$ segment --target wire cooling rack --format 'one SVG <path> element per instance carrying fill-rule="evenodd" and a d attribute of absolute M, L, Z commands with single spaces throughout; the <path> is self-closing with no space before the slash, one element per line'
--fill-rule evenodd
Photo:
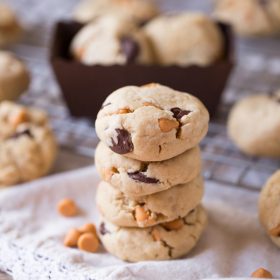
<path fill-rule="evenodd" d="M 280 43 L 278 39 L 262 40 L 256 39 L 252 40 L 237 40 L 237 65 L 224 95 L 224 99 L 216 119 L 211 122 L 208 135 L 201 144 L 204 161 L 204 175 L 206 179 L 241 187 L 245 187 L 254 190 L 258 190 L 269 176 L 280 166 L 278 161 L 243 156 L 227 137 L 226 130 L 226 122 L 227 114 L 232 104 L 239 98 L 255 91 L 266 91 L 280 88 Z M 84 119 L 77 119 L 70 117 L 55 82 L 47 59 L 48 55 L 47 43 L 49 42 L 51 26 L 56 19 L 63 17 L 73 9 L 74 0 L 60 1 L 52 0 L 46 1 L 24 0 L 11 0 L 17 10 L 21 12 L 26 24 L 28 34 L 20 45 L 14 46 L 12 50 L 27 62 L 32 73 L 33 79 L 30 91 L 22 97 L 21 102 L 25 104 L 39 107 L 48 111 L 59 142 L 63 148 L 87 157 L 92 156 L 98 140 L 93 127 L 93 121 Z M 32 7 L 32 11 L 21 8 L 26 5 Z M 53 10 L 52 17 L 45 10 Z"/>

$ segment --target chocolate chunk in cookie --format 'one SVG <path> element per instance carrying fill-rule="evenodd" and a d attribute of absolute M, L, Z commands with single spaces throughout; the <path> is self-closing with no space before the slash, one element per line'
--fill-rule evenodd
<path fill-rule="evenodd" d="M 139 54 L 140 50 L 138 43 L 132 38 L 130 37 L 122 37 L 121 40 L 121 47 L 122 51 L 126 58 L 127 63 L 131 63 L 135 62 L 136 59 Z"/>
<path fill-rule="evenodd" d="M 119 154 L 125 154 L 133 151 L 134 147 L 132 141 L 130 133 L 127 130 L 123 129 L 116 129 L 117 135 L 117 142 L 114 141 L 114 139 L 112 139 L 112 143 L 111 150 Z"/>
<path fill-rule="evenodd" d="M 173 108 L 171 110 L 172 114 L 173 112 L 173 117 L 177 119 L 178 120 L 180 120 L 182 117 L 191 113 L 191 111 L 187 110 L 183 110 L 177 107 Z"/>
<path fill-rule="evenodd" d="M 155 184 L 159 183 L 159 180 L 155 178 L 147 177 L 146 175 L 139 171 L 135 171 L 137 172 L 128 173 L 128 176 L 134 180 L 136 181 L 143 182 L 149 184 Z"/>

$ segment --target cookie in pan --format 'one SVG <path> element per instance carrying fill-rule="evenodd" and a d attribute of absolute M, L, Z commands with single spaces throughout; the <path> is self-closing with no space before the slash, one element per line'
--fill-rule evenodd
<path fill-rule="evenodd" d="M 25 64 L 14 55 L 12 53 L 5 51 L 0 51 L 0 102 L 4 100 L 14 100 L 18 98 L 23 92 L 27 90 L 30 82 L 30 78 L 29 73 Z"/>
<path fill-rule="evenodd" d="M 197 146 L 177 156 L 168 160 L 159 162 L 143 162 L 120 155 L 114 152 L 104 144 L 101 141 L 96 148 L 95 157 L 95 163 L 98 171 L 103 180 L 108 182 L 118 190 L 126 194 L 127 196 L 134 197 L 147 195 L 168 189 L 176 185 L 187 183 L 199 175 L 201 168 L 201 158 L 199 146 Z"/>
<path fill-rule="evenodd" d="M 149 64 L 153 63 L 153 57 L 148 39 L 146 37 L 145 33 L 129 20 L 122 18 L 111 16 L 107 16 L 98 19 L 82 28 L 73 39 L 70 49 L 73 56 L 76 60 L 88 65 L 112 65 L 116 64 L 121 65 L 130 63 Z"/>
<path fill-rule="evenodd" d="M 18 40 L 22 32 L 22 29 L 18 20 L 15 14 L 11 9 L 10 7 L 2 3 L 0 3 L 0 47 L 8 46 L 9 45 L 14 42 Z"/>
<path fill-rule="evenodd" d="M 208 129 L 209 115 L 207 110 L 201 102 L 195 97 L 189 94 L 177 91 L 165 86 L 158 84 L 149 84 L 141 87 L 133 86 L 127 86 L 117 90 L 107 97 L 101 109 L 98 114 L 95 124 L 96 131 L 98 136 L 104 144 L 108 146 L 113 152 L 142 161 L 163 161 L 174 157 L 196 146 L 203 138 L 206 134 Z"/>
<path fill-rule="evenodd" d="M 279 101 L 280 93 L 279 91 L 272 94 L 265 94 L 253 95 L 244 98 L 236 103 L 230 113 L 228 121 L 228 132 L 229 136 L 241 151 L 248 155 L 270 157 L 280 157 L 280 105 Z"/>
<path fill-rule="evenodd" d="M 214 16 L 218 19 L 224 22 L 231 24 L 237 33 L 243 36 L 262 36 L 275 35 L 280 33 L 280 1 L 278 0 L 217 0 Z"/>
<path fill-rule="evenodd" d="M 159 16 L 148 23 L 144 28 L 145 32 L 150 40 L 158 63 L 161 65 L 174 65 L 187 66 L 192 65 L 207 66 L 212 64 L 222 58 L 224 54 L 224 40 L 220 29 L 214 21 L 205 15 L 198 13 L 183 13 L 181 14 L 167 15 Z"/>
<path fill-rule="evenodd" d="M 157 15 L 158 15 L 159 11 L 158 7 L 151 1 L 147 0 L 85 0 L 79 4 L 76 8 L 74 12 L 74 17 L 77 21 L 85 23 L 96 19 L 102 16 L 107 15 L 114 15 L 129 18 L 137 23 L 141 24 L 146 22 Z"/>
<path fill-rule="evenodd" d="M 205 210 L 200 206 L 199 206 L 186 216 L 180 219 L 167 223 L 147 228 L 131 228 L 119 227 L 109 223 L 104 220 L 99 227 L 99 233 L 103 244 L 108 251 L 112 254 L 123 260 L 133 262 L 149 260 L 166 260 L 178 258 L 187 254 L 197 243 L 207 223 L 207 218 Z"/>
<path fill-rule="evenodd" d="M 200 204 L 204 191 L 204 186 L 203 179 L 199 176 L 186 184 L 184 184 L 175 186 L 167 190 L 155 193 L 150 195 L 134 198 L 129 198 L 123 193 L 117 190 L 109 184 L 103 181 L 99 184 L 97 192 L 97 205 L 100 212 L 105 219 L 116 225 L 124 227 L 149 227 L 157 224 L 171 221 L 185 216 Z"/>
<path fill-rule="evenodd" d="M 280 202 L 279 204 L 280 198 L 280 170 L 276 171 L 268 180 L 262 190 L 259 199 L 259 218 L 261 223 L 265 229 L 267 233 L 273 242 L 280 248 Z"/>
<path fill-rule="evenodd" d="M 7 101 L 0 102 L 0 125 L 1 129 L 0 134 L 0 188 L 29 181 L 40 177 L 46 174 L 52 166 L 56 155 L 56 150 L 57 148 L 54 136 L 49 126 L 47 116 L 43 111 L 33 108 L 29 108 Z"/>

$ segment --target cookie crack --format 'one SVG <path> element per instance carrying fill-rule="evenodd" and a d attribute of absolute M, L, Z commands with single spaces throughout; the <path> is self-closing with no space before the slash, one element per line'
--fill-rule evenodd
<path fill-rule="evenodd" d="M 172 254 L 173 254 L 174 247 L 173 247 L 166 242 L 166 241 L 161 239 L 160 241 L 163 247 L 167 248 L 168 250 L 168 255 L 171 259 L 172 258 Z"/>

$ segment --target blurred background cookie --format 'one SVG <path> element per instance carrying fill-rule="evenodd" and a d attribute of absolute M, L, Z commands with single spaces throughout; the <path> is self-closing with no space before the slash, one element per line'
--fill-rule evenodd
<path fill-rule="evenodd" d="M 257 36 L 274 35 L 280 33 L 280 1 L 278 0 L 218 0 L 216 4 L 216 8 L 214 14 L 216 18 L 224 22 L 231 24 L 236 32 L 241 35 L 246 36 Z"/>
<path fill-rule="evenodd" d="M 101 16 L 108 15 L 114 15 L 131 18 L 134 21 L 140 24 L 144 23 L 154 17 L 159 13 L 158 7 L 151 1 L 145 0 L 85 0 L 80 3 L 76 8 L 74 12 L 74 17 L 77 21 L 82 22 L 88 22 L 97 18 Z"/>
<path fill-rule="evenodd" d="M 49 126 L 47 116 L 43 111 L 33 108 L 29 108 L 7 101 L 0 102 L 0 167 L 0 188 L 32 180 L 45 175 L 51 168 L 56 155 L 56 142 L 53 134 Z"/>
<path fill-rule="evenodd" d="M 21 26 L 20 25 L 14 12 L 6 5 L 2 3 L 0 3 L 0 47 L 6 46 L 16 41 L 17 41 L 21 34 L 22 30 Z"/>
<path fill-rule="evenodd" d="M 107 65 L 134 63 L 149 64 L 153 61 L 151 49 L 148 41 L 144 32 L 135 25 L 129 20 L 125 18 L 112 16 L 109 16 L 100 18 L 81 29 L 74 38 L 71 45 L 71 51 L 74 57 L 85 64 L 92 65 L 94 64 Z"/>
<path fill-rule="evenodd" d="M 280 248 L 280 206 L 279 202 L 280 192 L 280 169 L 272 175 L 266 183 L 261 192 L 259 200 L 259 218 L 261 223 L 265 229 L 268 235 L 275 244 Z"/>
<path fill-rule="evenodd" d="M 145 31 L 151 41 L 158 63 L 162 65 L 170 65 L 174 64 L 184 66 L 190 65 L 192 64 L 204 66 L 211 64 L 221 58 L 224 53 L 224 46 L 223 37 L 217 25 L 209 18 L 205 15 L 198 13 L 184 13 L 182 14 L 157 17 L 145 26 Z"/>
<path fill-rule="evenodd" d="M 18 98 L 23 92 L 27 90 L 30 82 L 30 77 L 27 68 L 24 63 L 15 57 L 12 53 L 5 51 L 0 51 L 0 102 L 4 100 L 14 100 Z"/>
<path fill-rule="evenodd" d="M 233 141 L 240 149 L 242 151 L 247 154 L 257 156 L 280 157 L 280 102 L 280 91 L 273 94 L 254 95 L 244 98 L 236 103 L 230 113 L 228 123 L 228 134 Z"/>

